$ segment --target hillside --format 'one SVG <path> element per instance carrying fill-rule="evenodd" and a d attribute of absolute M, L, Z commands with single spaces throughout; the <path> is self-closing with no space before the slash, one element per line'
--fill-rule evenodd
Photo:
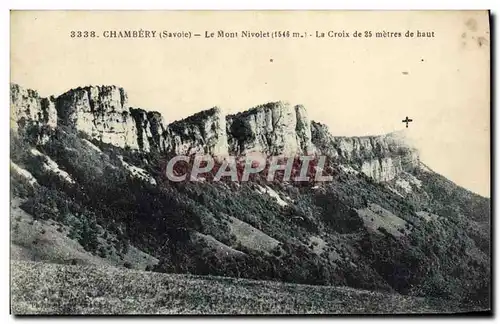
<path fill-rule="evenodd" d="M 96 86 L 73 89 L 58 97 L 41 98 L 36 91 L 11 85 L 11 256 L 13 260 L 36 261 L 44 264 L 19 263 L 23 275 L 33 272 L 32 276 L 52 276 L 53 269 L 79 269 L 61 265 L 96 266 L 94 279 L 67 288 L 72 291 L 103 276 L 130 268 L 134 270 L 254 279 L 319 286 L 312 290 L 353 291 L 339 286 L 373 291 L 365 296 L 389 296 L 411 301 L 403 311 L 422 312 L 426 302 L 438 298 L 448 305 L 442 309 L 490 310 L 490 200 L 462 188 L 425 166 L 416 149 L 407 144 L 403 132 L 367 137 L 334 137 L 326 126 L 307 119 L 306 108 L 281 102 L 262 105 L 236 115 L 222 116 L 219 109 L 212 108 L 180 121 L 165 122 L 161 114 L 127 106 L 127 92 L 115 86 Z M 223 161 L 226 155 L 247 156 L 258 153 L 269 159 L 278 155 L 294 159 L 302 155 L 327 157 L 323 172 L 333 178 L 327 182 L 283 180 L 282 172 L 272 181 L 266 181 L 266 173 L 253 175 L 248 182 L 227 177 L 220 181 L 213 181 L 209 173 L 205 181 L 171 181 L 166 175 L 166 164 L 172 156 L 204 154 Z M 355 306 L 362 310 L 383 311 L 375 297 L 363 297 Z M 341 308 L 325 305 L 317 309 L 331 312 L 358 312 L 343 303 Z M 20 309 L 38 309 L 39 299 L 24 300 Z M 282 307 L 272 303 L 276 309 L 290 309 L 285 298 Z M 158 277 L 151 273 L 133 272 L 138 276 Z M 49 286 L 59 284 L 49 280 Z M 399 311 L 388 307 L 387 312 Z M 118 312 L 125 308 L 112 308 Z"/>
<path fill-rule="evenodd" d="M 28 262 L 12 262 L 12 296 L 13 312 L 17 314 L 148 314 L 152 315 L 167 314 L 365 314 L 373 313 L 386 314 L 429 313 L 453 313 L 466 311 L 453 303 L 437 299 L 408 297 L 395 294 L 387 294 L 349 288 L 288 284 L 278 282 L 260 281 L 222 277 L 207 277 L 187 275 L 167 274 L 128 270 L 107 267 L 85 266 L 73 266 Z"/>

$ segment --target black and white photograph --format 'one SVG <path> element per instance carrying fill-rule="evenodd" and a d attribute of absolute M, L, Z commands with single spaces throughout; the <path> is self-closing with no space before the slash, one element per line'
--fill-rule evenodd
<path fill-rule="evenodd" d="M 10 15 L 10 230 L 10 311 L 12 315 L 393 315 L 492 315 L 492 249 L 491 180 L 490 11 L 478 11 L 299 11 L 179 11 L 11 10 Z"/>

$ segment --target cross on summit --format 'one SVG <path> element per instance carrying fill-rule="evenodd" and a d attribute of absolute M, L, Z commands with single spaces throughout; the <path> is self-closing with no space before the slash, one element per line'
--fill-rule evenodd
<path fill-rule="evenodd" d="M 407 117 L 403 120 L 401 121 L 405 123 L 406 123 L 406 128 L 408 128 L 408 123 L 412 122 L 413 120 L 408 118 L 408 116 L 405 116 Z"/>

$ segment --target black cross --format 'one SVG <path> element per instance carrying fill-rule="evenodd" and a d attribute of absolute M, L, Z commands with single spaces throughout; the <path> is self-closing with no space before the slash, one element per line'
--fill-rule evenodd
<path fill-rule="evenodd" d="M 405 120 L 402 120 L 402 122 L 406 123 L 406 128 L 408 128 L 408 123 L 413 121 L 413 120 L 408 118 L 408 116 L 406 116 Z"/>

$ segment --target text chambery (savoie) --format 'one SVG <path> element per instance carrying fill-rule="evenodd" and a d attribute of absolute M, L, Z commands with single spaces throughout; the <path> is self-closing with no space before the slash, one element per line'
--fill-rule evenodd
<path fill-rule="evenodd" d="M 154 30 L 139 29 L 137 30 L 107 30 L 103 31 L 103 37 L 108 38 L 154 38 L 158 36 L 158 32 Z"/>

